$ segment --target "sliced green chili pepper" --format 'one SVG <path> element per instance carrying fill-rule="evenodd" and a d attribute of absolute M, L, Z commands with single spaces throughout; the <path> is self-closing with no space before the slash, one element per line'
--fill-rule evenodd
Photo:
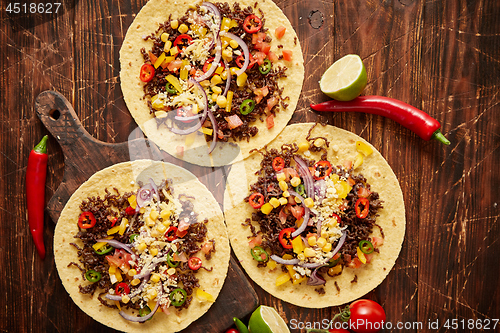
<path fill-rule="evenodd" d="M 269 73 L 272 67 L 271 61 L 269 59 L 265 59 L 263 64 L 259 66 L 259 69 L 260 73 L 264 75 Z"/>
<path fill-rule="evenodd" d="M 167 255 L 167 262 L 169 266 L 174 268 L 178 267 L 179 263 L 180 262 L 175 262 L 174 264 L 173 260 L 172 256 L 173 257 L 170 253 L 170 251 Z"/>
<path fill-rule="evenodd" d="M 242 115 L 246 115 L 250 113 L 254 110 L 255 106 L 255 101 L 251 99 L 245 99 L 240 106 L 240 112 Z"/>
<path fill-rule="evenodd" d="M 170 94 L 177 94 L 177 90 L 174 87 L 169 81 L 166 85 L 166 91 Z"/>
<path fill-rule="evenodd" d="M 299 184 L 299 185 L 295 187 L 294 186 L 295 192 L 304 197 L 305 197 L 306 193 L 305 195 L 305 189 L 304 184 Z"/>
<path fill-rule="evenodd" d="M 360 250 L 365 254 L 370 254 L 374 251 L 374 247 L 372 243 L 368 240 L 362 240 L 361 242 L 360 240 L 359 246 Z"/>
<path fill-rule="evenodd" d="M 106 254 L 110 252 L 114 249 L 112 246 L 107 243 L 106 244 L 97 250 L 95 250 L 96 253 L 100 255 L 102 255 Z"/>
<path fill-rule="evenodd" d="M 101 278 L 101 273 L 98 272 L 94 270 L 88 270 L 85 274 L 86 279 L 90 282 L 94 283 L 99 281 Z"/>
<path fill-rule="evenodd" d="M 268 253 L 261 247 L 260 246 L 256 246 L 250 250 L 252 256 L 255 260 L 259 262 L 263 262 L 268 261 L 269 257 Z"/>
<path fill-rule="evenodd" d="M 326 267 L 332 267 L 336 266 L 340 261 L 341 259 L 340 255 L 337 259 L 331 260 L 328 262 L 328 266 Z"/>
<path fill-rule="evenodd" d="M 187 297 L 187 293 L 184 289 L 180 288 L 176 288 L 178 289 L 174 289 L 170 294 L 169 297 L 171 301 L 171 304 L 177 307 L 181 306 L 186 301 Z"/>
<path fill-rule="evenodd" d="M 130 243 L 136 242 L 135 241 L 139 235 L 137 234 L 134 234 L 130 235 Z"/>
<path fill-rule="evenodd" d="M 146 306 L 140 309 L 139 312 L 139 316 L 142 317 L 143 317 L 151 313 L 151 309 L 146 304 Z M 152 318 L 152 317 L 148 319 L 149 320 L 153 319 Z"/>

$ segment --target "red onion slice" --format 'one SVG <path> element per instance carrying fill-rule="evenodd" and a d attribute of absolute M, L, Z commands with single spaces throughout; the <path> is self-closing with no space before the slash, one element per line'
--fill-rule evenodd
<path fill-rule="evenodd" d="M 113 247 L 116 248 L 123 249 L 127 252 L 135 256 L 134 252 L 131 250 L 130 246 L 115 240 L 111 239 L 98 239 L 97 242 L 103 242 L 107 243 Z"/>
<path fill-rule="evenodd" d="M 227 62 L 224 59 L 224 64 L 226 69 L 227 75 L 225 89 L 222 95 L 225 97 L 226 97 L 230 87 L 231 79 L 231 71 Z"/>
<path fill-rule="evenodd" d="M 105 297 L 110 300 L 116 301 L 120 301 L 122 300 L 122 296 L 109 294 L 106 294 Z"/>
<path fill-rule="evenodd" d="M 296 258 L 294 259 L 284 259 L 274 254 L 269 257 L 272 259 L 276 262 L 280 264 L 289 265 L 294 265 L 299 263 L 300 261 L 300 260 Z"/>
<path fill-rule="evenodd" d="M 150 178 L 149 181 L 154 192 L 153 194 L 156 194 L 157 198 L 157 208 L 158 214 L 161 210 L 160 209 L 160 198 L 159 191 L 157 186 L 152 178 Z"/>
<path fill-rule="evenodd" d="M 304 208 L 304 214 L 303 221 L 299 228 L 295 230 L 292 234 L 292 237 L 295 237 L 301 234 L 306 228 L 309 221 L 310 216 L 310 212 L 309 208 L 305 206 L 304 198 L 296 192 L 289 189 L 288 191 L 290 195 L 291 195 L 300 199 L 302 204 Z"/>
<path fill-rule="evenodd" d="M 326 182 L 324 179 L 323 179 L 316 181 L 314 184 L 314 190 L 315 196 L 318 196 L 318 199 L 319 201 L 323 200 L 326 196 L 327 187 Z"/>
<path fill-rule="evenodd" d="M 176 134 L 182 135 L 186 135 L 192 133 L 196 131 L 200 128 L 202 127 L 202 125 L 206 119 L 208 111 L 208 99 L 205 91 L 201 85 L 197 81 L 190 78 L 189 81 L 190 82 L 194 84 L 202 94 L 204 99 L 204 110 L 201 117 L 200 121 L 195 125 L 187 129 L 182 130 L 174 127 L 170 127 L 170 131 Z M 183 118 L 184 121 L 187 118 Z"/>
<path fill-rule="evenodd" d="M 236 41 L 242 49 L 244 56 L 244 63 L 242 67 L 236 72 L 234 73 L 238 76 L 245 72 L 249 64 L 250 58 L 250 53 L 247 44 L 239 37 L 231 33 L 227 32 L 221 32 L 221 35 L 226 36 Z"/>
<path fill-rule="evenodd" d="M 316 268 L 312 273 L 310 277 L 307 282 L 307 285 L 316 286 L 320 285 L 324 285 L 326 282 L 326 280 L 318 274 L 318 269 L 320 268 Z"/>
<path fill-rule="evenodd" d="M 196 81 L 199 82 L 203 81 L 211 76 L 215 71 L 219 65 L 220 61 L 222 57 L 222 47 L 221 42 L 219 37 L 217 36 L 216 38 L 215 55 L 214 59 L 209 69 L 201 76 L 196 78 Z"/>
<path fill-rule="evenodd" d="M 124 312 L 123 310 L 118 313 L 125 319 L 134 322 L 144 322 L 151 318 L 156 312 L 159 308 L 160 302 L 158 301 L 155 306 L 153 310 L 148 314 L 142 317 L 138 317 L 130 315 Z M 162 294 L 163 288 L 160 288 L 159 292 L 158 293 L 158 300 Z"/>
<path fill-rule="evenodd" d="M 150 185 L 152 184 L 146 184 L 139 189 L 136 197 L 137 207 L 138 208 L 143 207 L 147 201 L 151 200 L 154 191 L 152 186 Z"/>
<path fill-rule="evenodd" d="M 335 256 L 340 249 L 344 243 L 346 239 L 347 233 L 346 229 L 341 232 L 343 233 L 337 245 L 333 251 L 332 253 L 333 253 L 332 257 Z"/>
<path fill-rule="evenodd" d="M 215 18 L 215 24 L 217 24 L 216 30 L 212 32 L 214 33 L 214 38 L 217 37 L 220 31 L 222 21 L 221 16 L 221 14 L 218 8 L 214 4 L 207 2 L 203 2 L 201 5 L 205 7 L 214 14 Z M 211 28 L 210 25 L 207 24 L 208 27 Z"/>
<path fill-rule="evenodd" d="M 294 156 L 294 159 L 297 164 L 300 173 L 304 181 L 304 182 L 306 193 L 309 197 L 313 198 L 314 194 L 314 181 L 308 166 L 301 157 L 297 156 Z"/>
<path fill-rule="evenodd" d="M 218 125 L 214 115 L 213 114 L 211 110 L 209 110 L 208 113 L 208 115 L 212 124 L 213 130 L 212 137 L 212 141 L 208 152 L 209 154 L 215 149 L 217 142 L 217 137 Z"/>
<path fill-rule="evenodd" d="M 174 118 L 177 120 L 184 121 L 195 120 L 200 118 L 204 115 L 201 113 L 200 113 L 193 116 L 175 116 Z M 175 111 L 174 109 L 173 111 Z"/>

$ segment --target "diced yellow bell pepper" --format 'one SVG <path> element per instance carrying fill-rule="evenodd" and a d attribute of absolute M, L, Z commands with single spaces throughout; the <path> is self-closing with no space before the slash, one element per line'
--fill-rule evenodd
<path fill-rule="evenodd" d="M 226 32 L 230 29 L 231 25 L 231 19 L 226 17 L 223 17 L 221 25 L 221 31 L 225 31 Z"/>
<path fill-rule="evenodd" d="M 276 286 L 278 286 L 282 285 L 291 279 L 290 274 L 286 272 L 285 272 L 281 274 L 276 278 Z"/>
<path fill-rule="evenodd" d="M 292 239 L 292 244 L 294 253 L 299 254 L 303 252 L 305 247 L 301 237 L 294 237 L 296 238 Z"/>
<path fill-rule="evenodd" d="M 354 162 L 353 167 L 355 169 L 356 169 L 363 164 L 363 155 L 364 154 L 358 153 Z"/>
<path fill-rule="evenodd" d="M 361 141 L 356 141 L 356 150 L 361 153 L 365 156 L 368 156 L 372 154 L 373 153 L 373 149 L 368 145 L 365 143 Z"/>
<path fill-rule="evenodd" d="M 366 261 L 366 257 L 359 247 L 357 247 L 357 251 L 358 259 L 364 264 L 366 264 L 367 260 Z"/>
<path fill-rule="evenodd" d="M 213 131 L 213 129 L 203 127 L 198 130 L 204 134 L 208 135 L 212 135 Z"/>
<path fill-rule="evenodd" d="M 261 208 L 262 213 L 266 214 L 267 215 L 272 211 L 273 207 L 270 203 L 265 203 Z"/>
<path fill-rule="evenodd" d="M 196 288 L 196 297 L 201 301 L 215 302 L 215 298 L 210 294 L 199 288 Z"/>
<path fill-rule="evenodd" d="M 107 242 L 98 242 L 96 243 L 92 246 L 94 249 L 96 251 L 103 247 L 103 246 L 107 244 Z M 106 237 L 106 239 L 111 239 L 113 238 L 111 235 L 110 237 Z"/>
<path fill-rule="evenodd" d="M 157 59 L 154 64 L 155 69 L 157 68 L 165 61 L 166 55 L 163 51 L 162 53 Z"/>
<path fill-rule="evenodd" d="M 267 262 L 267 266 L 265 266 L 271 270 L 274 270 L 277 266 L 276 262 L 274 260 L 270 260 Z"/>
<path fill-rule="evenodd" d="M 337 265 L 329 269 L 328 273 L 332 276 L 338 274 L 342 271 L 342 266 L 341 264 L 337 264 Z"/>
<path fill-rule="evenodd" d="M 296 221 L 296 227 L 299 228 L 303 222 L 304 220 L 305 219 L 301 218 L 297 220 Z"/>
<path fill-rule="evenodd" d="M 116 226 L 107 230 L 107 234 L 110 235 L 117 233 L 120 229 L 120 225 Z"/>
<path fill-rule="evenodd" d="M 129 222 L 128 224 L 128 219 L 124 218 L 123 217 L 121 224 L 119 226 L 119 234 L 122 235 L 125 233 L 127 226 L 128 228 Z"/>
<path fill-rule="evenodd" d="M 338 198 L 343 199 L 347 196 L 350 191 L 351 191 L 352 187 L 344 181 L 340 181 L 335 184 L 334 185 L 335 188 L 337 192 Z"/>
<path fill-rule="evenodd" d="M 134 209 L 137 207 L 136 197 L 135 195 L 131 195 L 128 199 L 128 201 L 131 207 Z"/>
<path fill-rule="evenodd" d="M 306 276 L 302 276 L 299 278 L 298 279 L 294 277 L 292 278 L 292 282 L 294 285 L 299 284 L 307 279 L 307 277 Z"/>
<path fill-rule="evenodd" d="M 180 71 L 180 79 L 186 81 L 188 78 L 188 71 L 187 66 L 189 65 L 189 61 L 187 60 L 182 60 L 182 63 Z"/>
<path fill-rule="evenodd" d="M 116 277 L 118 282 L 124 281 L 123 280 L 123 278 L 121 274 L 119 269 L 116 269 L 115 276 Z"/>
<path fill-rule="evenodd" d="M 237 80 L 236 80 L 238 88 L 239 87 L 243 87 L 246 83 L 247 79 L 247 75 L 244 71 L 243 73 L 237 76 Z"/>
<path fill-rule="evenodd" d="M 170 74 L 166 76 L 166 80 L 171 83 L 174 87 L 179 93 L 183 91 L 183 90 L 177 77 L 176 77 L 171 74 Z"/>
<path fill-rule="evenodd" d="M 227 102 L 226 103 L 225 111 L 228 112 L 230 112 L 232 107 L 232 103 L 233 93 L 234 95 L 233 91 L 228 91 L 226 98 Z"/>

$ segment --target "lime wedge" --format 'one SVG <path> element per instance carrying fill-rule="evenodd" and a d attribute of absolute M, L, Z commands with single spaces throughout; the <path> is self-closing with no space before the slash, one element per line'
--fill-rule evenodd
<path fill-rule="evenodd" d="M 323 93 L 336 100 L 343 101 L 349 101 L 359 96 L 367 84 L 367 72 L 361 59 L 358 55 L 350 54 L 338 60 L 327 69 L 320 80 L 320 88 Z"/>
<path fill-rule="evenodd" d="M 262 305 L 253 312 L 250 318 L 248 328 L 250 333 L 291 333 L 282 317 L 280 316 L 274 308 Z"/>

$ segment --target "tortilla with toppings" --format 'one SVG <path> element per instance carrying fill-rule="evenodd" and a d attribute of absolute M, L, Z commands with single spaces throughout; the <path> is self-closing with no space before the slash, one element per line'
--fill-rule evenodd
<path fill-rule="evenodd" d="M 224 199 L 225 217 L 232 248 L 249 276 L 266 291 L 283 300 L 302 307 L 319 308 L 344 304 L 364 295 L 380 284 L 389 273 L 400 251 L 405 231 L 405 209 L 401 190 L 397 179 L 387 162 L 376 149 L 357 135 L 329 125 L 324 126 L 305 123 L 290 125 L 264 149 L 258 151 L 245 160 L 234 164 L 228 177 Z"/>
<path fill-rule="evenodd" d="M 285 15 L 273 1 L 234 0 L 218 3 L 182 1 L 168 2 L 161 0 L 151 0 L 140 11 L 129 28 L 120 51 L 121 76 L 121 86 L 128 109 L 143 132 L 162 149 L 174 156 L 194 164 L 206 166 L 218 166 L 227 165 L 247 157 L 251 149 L 261 148 L 277 136 L 290 120 L 296 107 L 304 79 L 303 57 L 297 35 Z"/>
<path fill-rule="evenodd" d="M 61 281 L 75 303 L 87 314 L 103 324 L 118 330 L 130 332 L 176 332 L 185 328 L 208 310 L 219 294 L 228 270 L 230 249 L 222 214 L 218 204 L 210 192 L 189 172 L 172 164 L 149 160 L 139 160 L 114 165 L 96 173 L 73 194 L 63 210 L 57 224 L 54 237 L 55 261 Z"/>

